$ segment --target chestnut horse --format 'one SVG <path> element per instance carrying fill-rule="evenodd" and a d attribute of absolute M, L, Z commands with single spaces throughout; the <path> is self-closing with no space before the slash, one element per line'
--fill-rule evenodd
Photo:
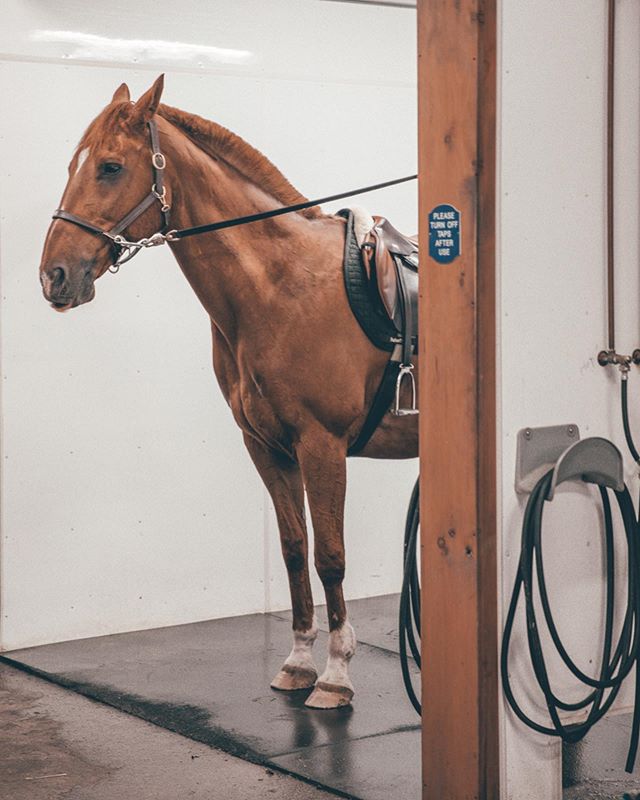
<path fill-rule="evenodd" d="M 333 708 L 350 703 L 354 693 L 347 669 L 357 642 L 347 616 L 342 586 L 345 569 L 343 530 L 347 450 L 361 429 L 389 356 L 372 345 L 349 309 L 342 273 L 345 220 L 315 208 L 169 243 L 182 270 L 211 320 L 214 371 L 253 461 L 274 502 L 289 582 L 293 612 L 293 648 L 271 685 L 280 690 L 313 689 L 305 704 L 315 708 Z M 85 132 L 72 159 L 61 207 L 67 214 L 92 223 L 94 231 L 67 218 L 54 218 L 47 235 L 39 273 L 45 297 L 57 311 L 64 311 L 94 299 L 94 282 L 113 265 L 113 242 L 95 232 L 109 230 L 147 197 L 161 167 L 163 188 L 155 187 L 155 197 L 123 231 L 129 241 L 149 237 L 163 226 L 163 211 L 170 207 L 172 228 L 183 228 L 305 201 L 264 155 L 220 125 L 160 103 L 163 75 L 136 103 L 132 103 L 125 83 Z M 418 456 L 417 416 L 396 417 L 387 414 L 360 455 L 375 458 L 406 458 Z M 306 489 L 315 537 L 315 565 L 325 591 L 330 633 L 327 666 L 319 678 L 311 653 L 317 631 L 309 576 L 304 497 Z M 150 130 L 155 129 L 163 159 L 152 158 Z"/>

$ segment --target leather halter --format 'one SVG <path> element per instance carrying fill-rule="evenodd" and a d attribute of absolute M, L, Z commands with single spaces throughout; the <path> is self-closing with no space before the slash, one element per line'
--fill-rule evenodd
<path fill-rule="evenodd" d="M 74 224 L 95 235 L 105 237 L 112 243 L 116 256 L 114 263 L 109 267 L 109 272 L 116 273 L 122 264 L 134 257 L 143 248 L 164 244 L 166 240 L 165 233 L 169 227 L 169 214 L 171 206 L 167 201 L 163 175 L 167 160 L 160 150 L 157 124 L 154 118 L 147 122 L 150 134 L 152 155 L 153 181 L 151 191 L 127 214 L 109 230 L 102 228 L 79 216 L 63 209 L 57 209 L 52 216 L 53 219 L 60 219 Z M 150 237 L 134 242 L 129 241 L 123 236 L 123 232 L 149 208 L 155 201 L 160 203 L 163 220 L 163 227 Z"/>

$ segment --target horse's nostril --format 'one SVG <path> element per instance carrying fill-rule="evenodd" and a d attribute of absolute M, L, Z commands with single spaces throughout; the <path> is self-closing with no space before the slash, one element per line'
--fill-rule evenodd
<path fill-rule="evenodd" d="M 64 268 L 58 266 L 51 270 L 50 274 L 52 285 L 56 287 L 60 286 L 64 282 L 65 276 L 65 272 Z"/>

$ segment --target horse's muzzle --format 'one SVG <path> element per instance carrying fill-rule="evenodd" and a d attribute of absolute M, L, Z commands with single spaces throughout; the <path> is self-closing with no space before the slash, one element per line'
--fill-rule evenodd
<path fill-rule="evenodd" d="M 70 271 L 62 264 L 55 264 L 48 267 L 43 267 L 40 272 L 40 279 L 44 297 L 56 311 L 65 311 L 90 301 L 96 296 L 91 264 L 84 265 L 78 270 Z"/>

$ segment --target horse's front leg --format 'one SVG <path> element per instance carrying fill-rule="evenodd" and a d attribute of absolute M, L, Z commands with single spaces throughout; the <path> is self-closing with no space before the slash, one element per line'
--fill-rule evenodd
<path fill-rule="evenodd" d="M 345 570 L 345 554 L 343 529 L 346 482 L 346 455 L 344 443 L 325 433 L 301 441 L 297 452 L 311 512 L 314 533 L 316 569 L 324 587 L 328 611 L 328 619 L 330 632 L 328 658 L 325 670 L 317 681 L 315 689 L 307 700 L 306 705 L 315 708 L 329 709 L 350 704 L 354 691 L 348 672 L 348 665 L 355 651 L 356 643 L 355 633 L 347 618 L 342 586 Z"/>
<path fill-rule="evenodd" d="M 269 450 L 246 434 L 244 440 L 251 457 L 269 492 L 274 504 L 278 522 L 283 555 L 288 574 L 293 612 L 293 649 L 270 685 L 278 690 L 294 690 L 311 688 L 315 683 L 317 678 L 317 670 L 312 657 L 312 647 L 317 636 L 317 627 L 315 619 L 308 567 L 308 546 L 304 502 L 304 492 L 300 469 L 294 462 Z"/>

